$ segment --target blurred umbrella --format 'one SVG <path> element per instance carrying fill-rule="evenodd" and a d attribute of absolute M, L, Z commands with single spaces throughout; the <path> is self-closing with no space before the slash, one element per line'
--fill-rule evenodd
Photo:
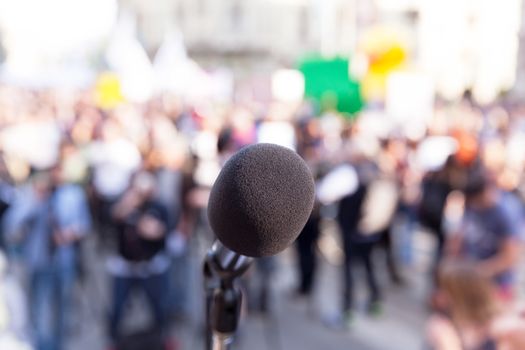
<path fill-rule="evenodd" d="M 318 103 L 322 111 L 334 109 L 346 114 L 353 114 L 361 110 L 363 105 L 359 82 L 350 77 L 349 72 L 349 63 L 348 59 L 340 58 L 331 59 L 315 58 L 302 60 L 299 65 L 299 70 L 303 73 L 305 80 L 305 96 L 313 100 Z"/>

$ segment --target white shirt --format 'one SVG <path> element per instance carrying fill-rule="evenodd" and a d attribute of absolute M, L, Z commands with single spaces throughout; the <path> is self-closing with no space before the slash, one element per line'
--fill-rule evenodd
<path fill-rule="evenodd" d="M 141 156 L 136 146 L 125 138 L 121 138 L 110 142 L 99 142 L 92 145 L 89 152 L 89 157 L 91 162 L 94 166 L 94 185 L 98 192 L 105 197 L 114 198 L 122 194 L 128 186 L 132 174 L 137 171 L 141 163 Z"/>

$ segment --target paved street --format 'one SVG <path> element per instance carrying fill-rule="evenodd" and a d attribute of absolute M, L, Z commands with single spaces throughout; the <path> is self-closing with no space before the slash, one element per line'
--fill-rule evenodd
<path fill-rule="evenodd" d="M 337 264 L 337 245 L 330 228 L 320 243 L 322 255 L 318 281 L 313 299 L 309 301 L 291 297 L 295 280 L 294 251 L 289 250 L 278 257 L 278 268 L 272 284 L 273 289 L 271 311 L 268 315 L 251 314 L 243 316 L 235 349 L 240 350 L 296 349 L 309 350 L 353 349 L 358 350 L 408 350 L 421 348 L 424 322 L 425 269 L 431 244 L 428 236 L 418 234 L 415 239 L 416 265 L 421 268 L 404 271 L 406 286 L 392 286 L 383 272 L 380 277 L 384 292 L 385 302 L 382 315 L 373 319 L 362 312 L 358 312 L 352 329 L 345 331 L 328 330 L 321 322 L 322 318 L 335 312 L 339 303 L 340 270 Z M 104 260 L 97 256 L 94 242 L 88 242 L 86 249 L 86 259 L 92 262 L 88 267 L 86 282 L 78 288 L 73 336 L 68 347 L 73 350 L 96 350 L 105 348 L 104 323 L 109 297 L 109 280 L 104 268 Z M 172 331 L 181 344 L 181 349 L 203 349 L 202 322 L 202 282 L 200 278 L 200 265 L 205 243 L 199 247 L 193 247 L 194 252 L 191 267 L 189 309 L 193 311 L 188 319 L 178 321 Z M 148 313 L 137 296 L 130 304 L 124 324 L 132 330 L 148 322 Z M 363 287 L 360 282 L 357 298 L 361 305 L 365 299 Z M 378 265 L 382 271 L 382 256 L 378 256 Z"/>

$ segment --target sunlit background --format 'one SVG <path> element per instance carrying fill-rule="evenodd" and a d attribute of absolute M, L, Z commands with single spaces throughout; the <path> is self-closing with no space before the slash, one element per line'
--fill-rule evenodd
<path fill-rule="evenodd" d="M 289 295 L 298 280 L 296 255 L 290 250 L 256 271 L 278 267 L 269 284 L 275 293 L 274 313 L 260 317 L 244 311 L 236 349 L 302 349 L 413 350 L 422 348 L 429 290 L 434 240 L 404 212 L 395 212 L 393 250 L 404 278 L 389 284 L 385 267 L 379 268 L 379 278 L 386 287 L 385 313 L 379 318 L 358 317 L 355 332 L 338 333 L 324 328 L 322 318 L 339 304 L 344 254 L 334 209 L 341 198 L 357 190 L 360 175 L 348 163 L 355 158 L 370 160 L 395 179 L 411 206 L 418 207 L 425 175 L 442 168 L 452 154 L 463 167 L 478 158 L 502 189 L 518 194 L 525 203 L 525 7 L 519 0 L 0 0 L 0 198 L 8 208 L 29 184 L 39 183 L 39 174 L 60 165 L 67 183 L 80 184 L 89 200 L 94 228 L 80 250 L 85 265 L 74 291 L 70 335 L 64 347 L 36 347 L 30 307 L 23 300 L 29 285 L 18 247 L 10 247 L 8 225 L 1 225 L 0 246 L 8 259 L 0 258 L 0 296 L 9 284 L 3 274 L 16 279 L 20 288 L 13 294 L 22 316 L 9 318 L 9 302 L 0 298 L 0 350 L 122 349 L 108 341 L 106 319 L 111 303 L 111 267 L 105 263 L 117 250 L 97 230 L 103 220 L 96 216 L 116 202 L 127 190 L 137 172 L 144 169 L 158 176 L 158 198 L 172 210 L 169 249 L 173 250 L 169 273 L 173 279 L 174 343 L 166 350 L 204 348 L 201 262 L 213 238 L 206 219 L 207 195 L 226 157 L 242 146 L 257 142 L 275 143 L 298 151 L 316 169 L 321 233 L 314 249 L 320 257 L 312 310 Z M 132 330 L 149 320 L 144 303 L 134 302 L 125 326 Z M 445 215 L 451 227 L 461 206 L 453 203 Z M 184 188 L 186 174 L 193 186 L 185 199 L 175 198 Z M 177 216 L 187 204 L 193 213 L 190 224 Z M 167 168 L 176 177 L 162 177 Z"/>
<path fill-rule="evenodd" d="M 210 97 L 229 100 L 247 94 L 243 89 L 269 90 L 271 74 L 281 68 L 299 69 L 301 61 L 313 56 L 328 60 L 338 57 L 350 60 L 350 76 L 361 84 L 362 97 L 368 101 L 384 100 L 407 81 L 419 80 L 429 92 L 449 101 L 458 100 L 466 90 L 471 90 L 476 101 L 482 104 L 492 103 L 498 96 L 519 96 L 519 85 L 514 89 L 521 53 L 523 6 L 519 0 L 509 0 L 501 3 L 490 0 L 477 1 L 383 0 L 371 1 L 349 0 L 297 0 L 275 1 L 270 0 L 224 1 L 203 0 L 191 1 L 158 0 L 154 2 L 137 0 L 105 1 L 26 0 L 14 1 L 2 0 L 0 4 L 0 20 L 2 51 L 2 81 L 28 87 L 91 87 L 103 71 L 117 74 L 125 98 L 135 101 L 141 101 L 161 91 L 196 93 L 191 85 L 212 85 L 206 92 Z M 262 90 L 256 98 L 269 98 Z M 290 84 L 299 89 L 291 77 Z"/>

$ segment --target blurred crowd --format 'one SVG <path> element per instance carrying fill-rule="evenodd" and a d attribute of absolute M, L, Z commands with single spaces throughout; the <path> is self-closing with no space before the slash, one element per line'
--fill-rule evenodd
<path fill-rule="evenodd" d="M 106 323 L 108 346 L 115 349 L 134 349 L 122 324 L 131 292 L 141 291 L 152 314 L 152 337 L 172 350 L 177 347 L 169 332 L 174 316 L 192 312 L 187 301 L 188 261 L 193 241 L 203 238 L 210 245 L 213 239 L 205 213 L 209 190 L 227 158 L 244 146 L 258 142 L 273 142 L 296 150 L 309 165 L 317 183 L 317 204 L 295 245 L 298 277 L 295 296 L 310 296 L 315 286 L 320 256 L 319 243 L 325 220 L 337 223 L 339 242 L 342 251 L 340 313 L 323 317 L 325 326 L 344 330 L 351 327 L 356 311 L 355 288 L 361 281 L 369 288 L 365 311 L 372 316 L 381 316 L 385 284 L 378 279 L 384 269 L 394 284 L 405 285 L 404 273 L 418 263 L 414 257 L 414 236 L 424 230 L 436 241 L 429 272 L 428 321 L 425 347 L 436 350 L 473 349 L 525 349 L 525 321 L 521 314 L 517 272 L 520 267 L 524 221 L 525 181 L 525 109 L 521 106 L 477 107 L 468 97 L 456 104 L 437 103 L 433 117 L 419 133 L 405 133 L 402 126 L 389 124 L 388 117 L 380 107 L 372 107 L 351 118 L 330 110 L 320 112 L 306 102 L 301 106 L 203 103 L 191 106 L 173 96 L 160 96 L 142 104 L 122 103 L 111 109 L 98 108 L 91 92 L 32 91 L 4 86 L 0 88 L 0 183 L 1 247 L 7 259 L 0 259 L 0 348 L 50 350 L 63 349 L 71 328 L 76 284 L 85 277 L 86 265 L 96 263 L 83 256 L 85 241 L 96 241 L 96 257 L 106 260 L 106 271 L 111 280 Z M 256 265 L 261 281 L 252 306 L 266 313 L 271 308 L 271 275 L 279 265 L 275 258 L 258 260 Z M 13 280 L 9 265 L 23 267 Z M 356 267 L 364 268 L 364 274 L 355 274 Z"/>

